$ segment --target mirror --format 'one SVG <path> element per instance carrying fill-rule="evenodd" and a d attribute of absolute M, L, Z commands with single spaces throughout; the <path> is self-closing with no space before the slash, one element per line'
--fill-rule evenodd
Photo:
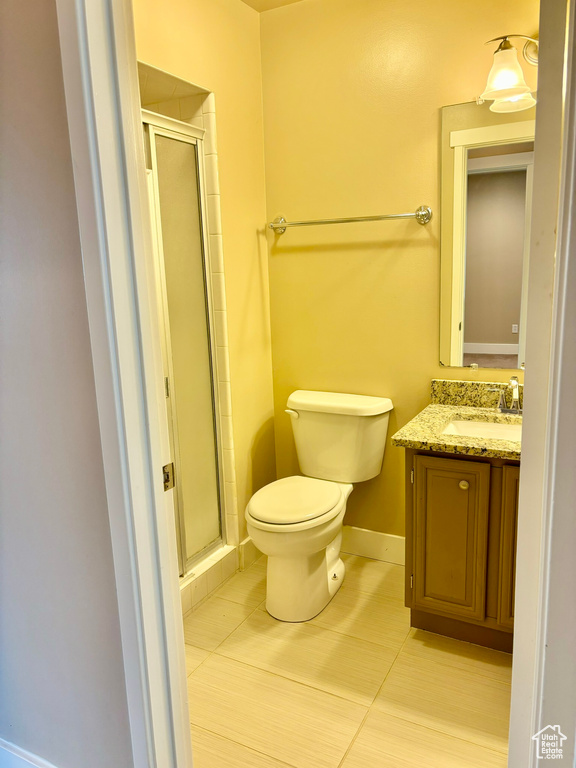
<path fill-rule="evenodd" d="M 442 107 L 441 186 L 441 272 L 440 361 L 442 365 L 515 369 L 523 366 L 525 345 L 530 211 L 531 206 L 535 109 L 503 114 L 491 113 L 488 104 L 470 103 Z"/>

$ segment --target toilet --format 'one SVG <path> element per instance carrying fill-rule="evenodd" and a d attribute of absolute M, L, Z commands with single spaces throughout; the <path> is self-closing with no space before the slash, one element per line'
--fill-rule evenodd
<path fill-rule="evenodd" d="M 288 399 L 286 412 L 290 415 L 301 475 L 282 478 L 260 489 L 250 500 L 245 513 L 248 532 L 257 548 L 268 556 L 266 610 L 274 617 L 285 622 L 301 622 L 311 619 L 323 610 L 342 585 L 345 568 L 340 556 L 343 522 L 347 500 L 355 483 L 365 481 L 378 475 L 381 470 L 389 416 L 394 404 L 387 398 L 317 391 L 299 390 L 292 393 Z"/>

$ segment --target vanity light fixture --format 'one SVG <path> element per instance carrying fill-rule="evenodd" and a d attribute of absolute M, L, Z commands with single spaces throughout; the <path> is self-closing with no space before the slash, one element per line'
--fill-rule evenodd
<path fill-rule="evenodd" d="M 536 104 L 536 100 L 530 92 L 519 96 L 511 97 L 507 99 L 495 99 L 490 108 L 491 111 L 498 113 L 515 112 L 530 108 Z"/>
<path fill-rule="evenodd" d="M 509 38 L 514 37 L 522 38 L 527 41 L 523 50 L 523 56 L 528 63 L 536 66 L 538 59 L 538 41 L 527 36 L 512 34 L 492 39 L 486 43 L 501 41 L 494 55 L 494 59 L 485 90 L 481 96 L 481 100 L 493 100 L 489 110 L 496 112 L 512 112 L 527 109 L 535 105 L 536 101 L 530 92 L 530 88 L 526 83 L 522 69 L 518 60 L 517 50 L 510 42 Z"/>

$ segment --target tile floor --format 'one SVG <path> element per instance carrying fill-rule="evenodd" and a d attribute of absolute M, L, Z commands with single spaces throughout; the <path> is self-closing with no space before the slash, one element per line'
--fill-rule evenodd
<path fill-rule="evenodd" d="M 347 571 L 343 586 L 328 607 L 316 618 L 304 624 L 287 624 L 274 620 L 265 612 L 265 558 L 235 575 L 184 621 L 194 762 L 196 768 L 504 768 L 506 764 L 511 670 L 511 656 L 410 628 L 408 611 L 403 604 L 403 567 L 344 554 Z"/>

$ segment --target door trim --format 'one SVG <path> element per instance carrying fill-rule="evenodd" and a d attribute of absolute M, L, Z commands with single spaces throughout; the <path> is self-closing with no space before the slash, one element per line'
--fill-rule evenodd
<path fill-rule="evenodd" d="M 164 430 L 157 403 L 162 391 L 162 367 L 152 278 L 153 274 L 151 229 L 146 181 L 132 12 L 130 0 L 56 0 L 59 32 L 87 304 L 118 605 L 128 711 L 134 765 L 149 768 L 190 768 L 192 764 L 183 635 L 174 522 L 166 512 L 161 470 Z"/>

